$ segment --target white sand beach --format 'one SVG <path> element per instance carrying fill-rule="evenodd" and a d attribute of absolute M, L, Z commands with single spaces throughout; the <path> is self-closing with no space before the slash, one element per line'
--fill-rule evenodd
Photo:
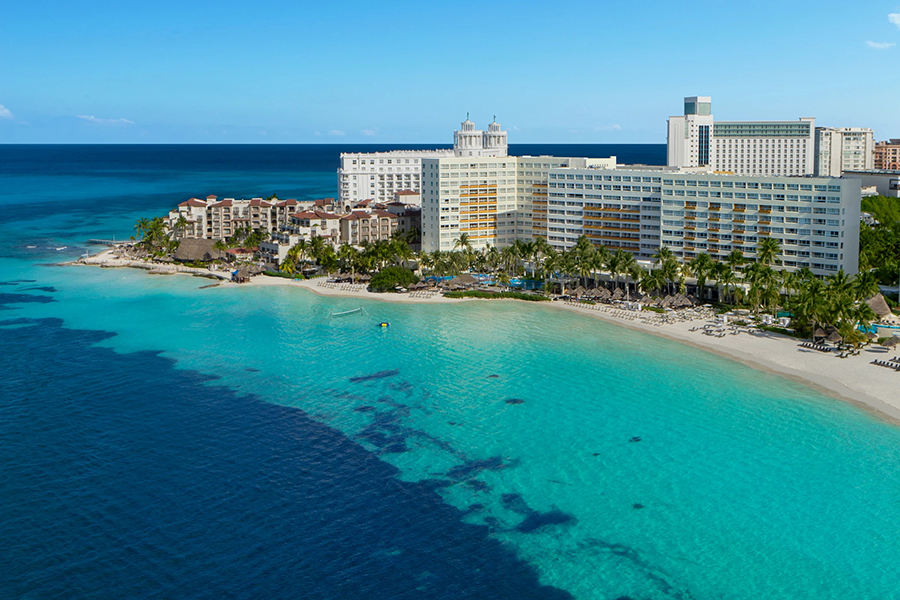
<path fill-rule="evenodd" d="M 864 347 L 858 355 L 840 359 L 835 353 L 824 353 L 801 347 L 798 339 L 763 331 L 728 333 L 722 336 L 705 335 L 702 330 L 703 325 L 712 321 L 700 320 L 654 325 L 639 319 L 618 317 L 625 312 L 597 310 L 588 305 L 577 305 L 561 302 L 541 303 L 541 305 L 563 310 L 569 310 L 683 343 L 739 361 L 752 367 L 789 377 L 832 397 L 844 400 L 866 409 L 889 421 L 900 424 L 900 372 L 870 364 L 874 359 L 885 360 L 897 354 L 877 346 Z M 243 284 L 231 283 L 229 271 L 213 271 L 170 264 L 116 258 L 111 249 L 70 264 L 139 268 L 154 273 L 181 273 L 221 279 L 223 286 L 278 286 L 297 287 L 322 296 L 351 297 L 384 302 L 419 303 L 499 302 L 503 300 L 451 299 L 440 295 L 380 294 L 367 291 L 364 285 L 329 284 L 322 278 L 303 280 L 258 276 Z"/>

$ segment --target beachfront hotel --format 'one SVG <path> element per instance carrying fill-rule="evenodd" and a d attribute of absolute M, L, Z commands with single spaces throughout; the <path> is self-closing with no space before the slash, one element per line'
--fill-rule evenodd
<path fill-rule="evenodd" d="M 548 177 L 551 170 L 566 167 L 596 167 L 615 168 L 616 157 L 601 159 L 541 156 L 501 157 L 466 157 L 427 158 L 423 160 L 422 199 L 422 249 L 426 251 L 451 251 L 461 235 L 465 233 L 474 249 L 482 249 L 488 245 L 502 247 L 512 244 L 517 239 L 529 240 L 546 234 Z"/>
<path fill-rule="evenodd" d="M 797 121 L 715 121 L 712 114 L 711 97 L 697 96 L 684 98 L 684 116 L 673 116 L 668 119 L 667 164 L 671 167 L 708 167 L 714 171 L 724 171 L 744 175 L 812 175 L 815 168 L 815 118 L 801 118 Z"/>
<path fill-rule="evenodd" d="M 708 170 L 646 167 L 625 167 L 616 169 L 564 168 L 550 170 L 548 189 L 550 216 L 547 238 L 550 244 L 559 249 L 570 248 L 582 233 L 597 244 L 631 251 L 638 259 L 649 259 L 663 245 L 682 261 L 687 261 L 704 252 L 721 261 L 733 250 L 740 250 L 746 258 L 753 259 L 758 241 L 767 238 L 777 239 L 781 247 L 780 263 L 789 271 L 807 267 L 818 275 L 829 275 L 841 270 L 850 275 L 857 273 L 860 211 L 860 180 L 853 178 L 752 176 L 714 173 Z"/>
<path fill-rule="evenodd" d="M 370 199 L 383 203 L 390 202 L 395 193 L 407 190 L 420 193 L 423 174 L 423 160 L 456 157 L 506 157 L 508 152 L 507 134 L 495 120 L 488 127 L 487 131 L 475 129 L 475 124 L 467 118 L 454 133 L 453 149 L 417 150 L 402 150 L 368 153 L 341 153 L 341 165 L 338 171 L 338 185 L 339 199 L 343 205 L 354 205 L 363 200 Z"/>

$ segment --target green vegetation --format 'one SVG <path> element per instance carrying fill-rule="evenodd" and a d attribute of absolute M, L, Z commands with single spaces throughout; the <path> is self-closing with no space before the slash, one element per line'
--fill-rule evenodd
<path fill-rule="evenodd" d="M 467 290 L 465 291 L 454 291 L 445 293 L 443 297 L 452 298 L 469 298 L 492 299 L 514 299 L 528 301 L 550 301 L 547 297 L 541 295 L 510 291 L 495 293 L 479 290 Z"/>
<path fill-rule="evenodd" d="M 303 279 L 302 274 L 298 275 L 289 274 L 284 272 L 267 270 L 262 274 L 271 277 L 276 277 L 290 279 Z"/>
<path fill-rule="evenodd" d="M 145 249 L 150 255 L 159 257 L 172 252 L 178 248 L 178 241 L 170 237 L 165 221 L 161 217 L 156 217 L 152 219 L 141 218 L 136 222 L 134 227 L 139 239 L 136 245 Z"/>
<path fill-rule="evenodd" d="M 393 292 L 397 287 L 406 288 L 413 284 L 418 282 L 419 278 L 408 268 L 397 266 L 390 266 L 384 268 L 373 276 L 369 283 L 369 290 L 375 292 Z"/>
<path fill-rule="evenodd" d="M 870 213 L 882 226 L 895 227 L 900 224 L 900 199 L 887 197 L 879 195 L 863 198 L 861 201 L 861 211 Z"/>
<path fill-rule="evenodd" d="M 871 213 L 878 223 L 872 226 L 860 223 L 860 241 L 859 268 L 860 272 L 873 270 L 879 283 L 883 285 L 896 285 L 900 279 L 900 199 L 875 196 L 862 199 L 862 210 Z"/>

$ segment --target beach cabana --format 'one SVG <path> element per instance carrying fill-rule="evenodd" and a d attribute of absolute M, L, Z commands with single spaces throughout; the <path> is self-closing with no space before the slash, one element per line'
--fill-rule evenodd
<path fill-rule="evenodd" d="M 216 240 L 204 239 L 185 238 L 180 241 L 179 245 L 174 254 L 174 260 L 180 262 L 207 262 L 215 260 L 220 260 L 226 258 L 226 253 L 215 248 Z"/>
<path fill-rule="evenodd" d="M 471 275 L 466 273 L 464 273 L 455 277 L 448 282 L 452 289 L 453 286 L 469 287 L 478 283 L 477 279 Z"/>
<path fill-rule="evenodd" d="M 826 341 L 833 343 L 839 343 L 844 339 L 837 330 L 834 330 L 825 337 Z"/>
<path fill-rule="evenodd" d="M 900 342 L 900 337 L 894 336 L 884 341 L 881 345 L 886 348 L 896 348 Z"/>

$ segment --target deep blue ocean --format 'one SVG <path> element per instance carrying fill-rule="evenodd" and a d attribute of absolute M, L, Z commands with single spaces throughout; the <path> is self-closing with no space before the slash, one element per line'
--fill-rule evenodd
<path fill-rule="evenodd" d="M 138 217 L 160 215 L 190 196 L 312 198 L 335 195 L 339 152 L 384 149 L 375 146 L 0 146 L 0 599 L 92 598 L 517 599 L 663 600 L 900 598 L 900 427 L 788 380 L 673 342 L 551 307 L 523 303 L 399 304 L 321 297 L 293 287 L 221 286 L 186 276 L 151 276 L 136 270 L 56 266 L 84 253 L 88 238 L 128 238 Z M 623 163 L 662 164 L 666 146 L 512 146 L 512 154 L 617 157 Z M 362 305 L 367 314 L 332 320 L 330 314 Z"/>

